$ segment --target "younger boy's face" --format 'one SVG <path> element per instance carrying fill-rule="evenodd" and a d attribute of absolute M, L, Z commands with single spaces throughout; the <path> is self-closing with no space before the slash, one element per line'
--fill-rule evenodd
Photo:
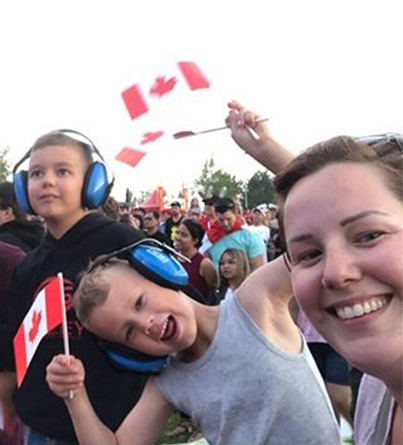
<path fill-rule="evenodd" d="M 62 220 L 73 225 L 85 213 L 81 203 L 81 194 L 86 166 L 82 154 L 78 148 L 73 146 L 60 146 L 58 145 L 41 148 L 33 152 L 30 158 L 30 163 L 28 175 L 28 192 L 31 205 L 38 215 L 42 216 L 47 222 L 58 221 Z"/>
<path fill-rule="evenodd" d="M 192 346 L 196 339 L 197 327 L 193 309 L 189 299 L 179 292 L 162 287 L 144 278 L 128 266 L 114 266 L 105 274 L 110 286 L 110 290 L 106 301 L 101 305 L 94 308 L 86 325 L 87 329 L 100 337 L 110 341 L 117 342 L 142 352 L 155 356 L 161 356 L 182 351 Z"/>

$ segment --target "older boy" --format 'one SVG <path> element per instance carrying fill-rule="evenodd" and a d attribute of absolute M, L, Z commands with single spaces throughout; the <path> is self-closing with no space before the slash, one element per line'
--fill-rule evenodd
<path fill-rule="evenodd" d="M 138 232 L 128 226 L 113 221 L 97 212 L 89 210 L 82 198 L 85 176 L 93 161 L 92 156 L 94 149 L 89 143 L 76 140 L 71 134 L 61 131 L 57 131 L 45 135 L 38 139 L 31 149 L 27 183 L 29 202 L 34 212 L 45 220 L 47 229 L 46 238 L 38 249 L 27 256 L 17 268 L 12 281 L 9 295 L 10 315 L 8 322 L 8 335 L 0 335 L 0 365 L 2 370 L 14 369 L 11 339 L 39 291 L 59 272 L 63 271 L 71 352 L 84 362 L 89 375 L 88 390 L 97 413 L 110 428 L 115 429 L 126 416 L 140 396 L 146 378 L 126 372 L 119 372 L 110 366 L 93 340 L 85 331 L 72 310 L 72 296 L 78 281 L 78 276 L 85 268 L 90 260 L 103 253 L 128 245 L 141 237 Z M 22 385 L 16 392 L 14 399 L 18 415 L 29 428 L 27 444 L 70 444 L 76 441 L 75 433 L 64 404 L 49 389 L 44 381 L 45 367 L 54 355 L 64 350 L 61 329 L 56 329 L 42 341 L 29 367 Z"/>
<path fill-rule="evenodd" d="M 167 369 L 159 376 L 149 380 L 140 400 L 115 433 L 105 426 L 94 411 L 84 385 L 84 367 L 80 360 L 62 355 L 56 356 L 47 369 L 47 380 L 52 390 L 66 401 L 80 444 L 90 445 L 111 444 L 151 445 L 158 437 L 174 406 L 189 415 L 200 427 L 204 436 L 213 445 L 239 445 L 340 444 L 338 429 L 323 384 L 309 352 L 289 314 L 288 303 L 292 292 L 287 271 L 281 258 L 259 269 L 244 283 L 235 296 L 224 301 L 220 307 L 205 306 L 191 299 L 180 291 L 162 287 L 146 278 L 124 261 L 112 258 L 92 267 L 82 280 L 74 299 L 77 314 L 83 325 L 100 337 L 155 356 L 171 355 Z M 70 391 L 75 392 L 72 399 L 67 396 Z M 86 385 L 91 377 L 86 376 Z"/>

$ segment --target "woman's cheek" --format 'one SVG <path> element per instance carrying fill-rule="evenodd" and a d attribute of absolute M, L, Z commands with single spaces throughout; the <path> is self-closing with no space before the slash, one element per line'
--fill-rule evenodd
<path fill-rule="evenodd" d="M 315 305 L 316 292 L 315 292 L 313 284 L 313 278 L 308 271 L 304 270 L 296 270 L 294 269 L 292 273 L 292 279 L 295 296 L 300 305 L 306 313 Z"/>

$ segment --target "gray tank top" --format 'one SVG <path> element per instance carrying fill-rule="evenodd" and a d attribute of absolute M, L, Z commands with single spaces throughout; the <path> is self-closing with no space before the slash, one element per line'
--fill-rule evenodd
<path fill-rule="evenodd" d="M 183 363 L 173 356 L 165 372 L 155 380 L 163 396 L 176 408 L 188 414 L 200 427 L 204 437 L 213 445 L 340 445 L 341 441 L 338 427 L 322 380 L 305 342 L 301 353 L 291 354 L 284 352 L 272 344 L 242 307 L 236 296 L 231 296 L 221 304 L 216 334 L 210 346 L 200 359 L 190 363 Z"/>

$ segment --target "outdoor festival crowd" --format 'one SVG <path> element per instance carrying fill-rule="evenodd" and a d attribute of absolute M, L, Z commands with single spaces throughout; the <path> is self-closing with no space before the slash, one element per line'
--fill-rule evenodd
<path fill-rule="evenodd" d="M 0 183 L 0 445 L 153 445 L 166 431 L 166 423 L 175 415 L 180 417 L 178 428 L 186 429 L 188 442 L 203 438 L 210 445 L 327 445 L 342 444 L 340 422 L 350 423 L 353 435 L 348 443 L 359 445 L 403 445 L 403 161 L 403 135 L 393 133 L 361 137 L 337 136 L 310 147 L 297 156 L 274 139 L 267 124 L 233 100 L 225 120 L 235 144 L 273 174 L 277 199 L 244 211 L 237 197 L 206 196 L 192 199 L 188 208 L 176 200 L 165 209 L 130 206 L 111 197 L 113 179 L 98 149 L 88 137 L 71 130 L 57 130 L 40 136 L 13 169 L 13 181 Z M 30 362 L 22 383 L 17 388 L 13 339 L 37 296 L 60 271 L 63 277 L 70 354 L 66 355 L 62 325 L 55 328 L 43 338 Z"/>

